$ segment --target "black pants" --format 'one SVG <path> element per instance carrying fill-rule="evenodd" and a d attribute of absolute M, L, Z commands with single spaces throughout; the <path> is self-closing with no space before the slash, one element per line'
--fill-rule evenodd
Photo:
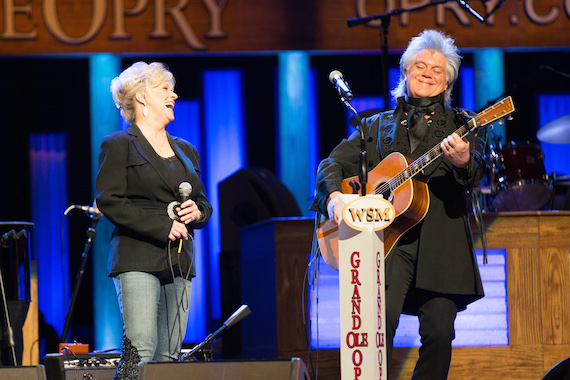
<path fill-rule="evenodd" d="M 420 326 L 419 331 L 421 339 L 421 346 L 419 350 L 419 358 L 416 364 L 412 379 L 417 380 L 427 379 L 432 380 L 447 379 L 451 358 L 451 342 L 455 337 L 454 322 L 458 310 L 455 302 L 449 297 L 442 294 L 414 289 L 417 294 L 415 299 Z M 386 259 L 386 278 L 388 285 L 386 289 L 386 320 L 388 376 L 390 372 L 393 344 L 393 340 L 406 297 L 414 284 L 415 269 L 417 258 L 417 243 L 397 245 Z"/>

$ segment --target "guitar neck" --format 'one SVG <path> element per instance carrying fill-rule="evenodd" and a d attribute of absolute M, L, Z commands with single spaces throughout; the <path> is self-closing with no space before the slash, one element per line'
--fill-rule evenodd
<path fill-rule="evenodd" d="M 438 144 L 433 147 L 395 176 L 388 181 L 391 191 L 396 189 L 408 180 L 412 178 L 426 167 L 440 156 L 443 154 L 440 144 Z M 468 135 L 473 129 L 477 128 L 477 121 L 475 116 L 474 118 L 470 119 L 467 124 L 460 127 L 455 132 L 462 138 Z M 471 129 L 466 126 L 472 124 Z"/>
<path fill-rule="evenodd" d="M 440 144 L 438 144 L 432 148 L 392 178 L 378 187 L 375 191 L 376 194 L 383 194 L 393 191 L 417 174 L 441 155 L 442 155 Z M 465 124 L 456 130 L 455 132 L 462 138 L 474 130 L 482 127 L 508 115 L 514 111 L 514 106 L 511 95 L 481 112 L 473 117 Z"/>

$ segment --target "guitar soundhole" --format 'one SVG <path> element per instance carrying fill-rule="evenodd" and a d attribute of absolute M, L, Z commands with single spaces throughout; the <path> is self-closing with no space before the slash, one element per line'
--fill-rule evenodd
<path fill-rule="evenodd" d="M 390 198 L 392 194 L 389 188 L 387 190 L 383 191 L 382 192 L 380 188 L 379 191 L 376 193 L 383 196 L 383 198 L 389 201 L 391 201 L 391 198 Z"/>

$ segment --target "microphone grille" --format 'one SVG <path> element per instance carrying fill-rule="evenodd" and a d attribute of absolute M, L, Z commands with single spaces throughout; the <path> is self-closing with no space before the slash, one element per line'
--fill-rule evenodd
<path fill-rule="evenodd" d="M 192 186 L 190 183 L 186 182 L 182 182 L 179 186 L 179 191 L 180 195 L 187 196 L 189 196 L 192 190 Z"/>
<path fill-rule="evenodd" d="M 338 76 L 338 77 L 343 78 L 343 76 L 341 72 L 337 70 L 334 70 L 330 72 L 329 77 L 329 81 L 334 84 L 334 78 Z"/>

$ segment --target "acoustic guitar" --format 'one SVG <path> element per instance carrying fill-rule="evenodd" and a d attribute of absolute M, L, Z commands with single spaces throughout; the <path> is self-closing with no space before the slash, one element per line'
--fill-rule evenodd
<path fill-rule="evenodd" d="M 397 152 L 390 154 L 368 173 L 368 181 L 366 185 L 366 194 L 381 195 L 392 203 L 396 212 L 394 220 L 384 231 L 384 251 L 386 257 L 403 234 L 422 220 L 427 213 L 429 206 L 429 195 L 427 183 L 414 177 L 442 154 L 440 143 L 414 161 Z M 514 106 L 511 95 L 479 113 L 454 132 L 463 137 L 470 133 L 514 112 Z M 338 269 L 338 225 L 325 218 L 319 225 L 317 233 L 318 244 L 322 255 L 326 263 L 334 269 Z M 341 184 L 341 192 L 348 194 L 358 194 L 361 187 L 357 176 L 344 179 Z"/>

